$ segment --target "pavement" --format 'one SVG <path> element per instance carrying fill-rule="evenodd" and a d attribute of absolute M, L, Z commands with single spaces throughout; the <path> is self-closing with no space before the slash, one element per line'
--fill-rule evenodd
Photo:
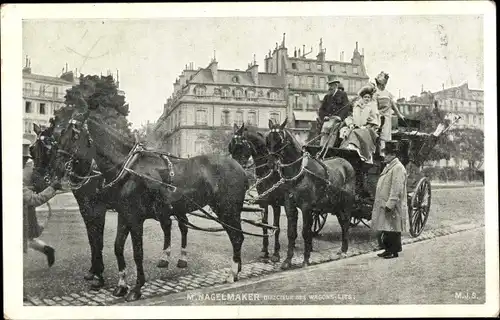
<path fill-rule="evenodd" d="M 237 283 L 179 293 L 128 304 L 126 305 L 159 306 L 180 306 L 187 305 L 194 306 L 221 305 L 281 305 L 384 304 L 485 304 L 485 240 L 484 227 L 406 245 L 398 258 L 388 260 L 377 257 L 375 253 L 364 254 L 359 256 L 262 277 L 256 280 L 251 279 Z"/>

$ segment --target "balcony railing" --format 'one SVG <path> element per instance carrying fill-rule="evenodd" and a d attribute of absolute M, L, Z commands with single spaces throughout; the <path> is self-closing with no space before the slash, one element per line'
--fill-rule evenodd
<path fill-rule="evenodd" d="M 230 102 L 235 102 L 239 104 L 267 104 L 271 106 L 278 106 L 285 105 L 285 101 L 281 99 L 275 99 L 260 97 L 251 97 L 217 96 L 212 96 L 190 95 L 183 95 L 171 101 L 170 108 L 175 104 L 181 101 L 184 102 L 195 102 L 204 101 L 212 103 L 215 102 L 227 103 Z"/>
<path fill-rule="evenodd" d="M 57 92 L 57 93 L 49 91 L 41 92 L 39 90 L 29 89 L 24 88 L 23 90 L 23 94 L 25 97 L 36 98 L 40 98 L 50 100 L 57 100 L 64 101 L 65 99 L 65 93 L 61 93 Z"/>

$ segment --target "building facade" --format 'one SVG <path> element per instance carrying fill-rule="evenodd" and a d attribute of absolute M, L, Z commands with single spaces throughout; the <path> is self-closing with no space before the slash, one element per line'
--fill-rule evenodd
<path fill-rule="evenodd" d="M 255 60 L 248 66 L 247 71 L 218 69 L 218 63 L 214 57 L 207 67 L 195 70 L 190 63 L 174 83 L 174 92 L 164 105 L 164 110 L 155 128 L 155 135 L 157 140 L 162 142 L 164 148 L 174 155 L 185 157 L 193 156 L 209 152 L 209 138 L 214 130 L 231 130 L 234 123 L 238 125 L 245 123 L 264 129 L 268 127 L 268 120 L 283 121 L 286 116 L 286 105 L 282 78 L 275 74 L 259 72 Z"/>
<path fill-rule="evenodd" d="M 264 72 L 260 72 L 254 56 L 254 61 L 249 64 L 246 71 L 218 69 L 218 63 L 214 58 L 207 67 L 195 70 L 192 64 L 186 65 L 185 69 L 174 84 L 174 92 L 165 104 L 163 113 L 157 123 L 155 130 L 156 139 L 162 141 L 169 152 L 181 156 L 192 156 L 208 151 L 208 137 L 213 130 L 229 130 L 234 123 L 240 125 L 245 122 L 266 130 L 268 126 L 268 120 L 273 119 L 280 122 L 287 118 L 288 124 L 300 142 L 304 142 L 310 130 L 310 126 L 316 121 L 317 111 L 325 94 L 328 90 L 328 76 L 335 76 L 341 79 L 341 83 L 350 98 L 354 97 L 362 86 L 369 81 L 364 64 L 364 55 L 359 52 L 357 43 L 350 61 L 343 61 L 343 51 L 339 60 L 326 60 L 326 52 L 320 39 L 319 50 L 315 59 L 307 57 L 313 51 L 307 52 L 295 49 L 292 56 L 288 55 L 284 34 L 282 42 L 266 55 L 264 61 Z"/>
<path fill-rule="evenodd" d="M 307 136 L 311 125 L 316 121 L 318 109 L 324 96 L 328 91 L 328 76 L 334 76 L 340 80 L 342 86 L 350 99 L 354 98 L 361 87 L 366 84 L 369 80 L 364 63 L 364 54 L 359 52 L 357 42 L 350 61 L 344 61 L 344 52 L 340 52 L 340 60 L 326 60 L 326 48 L 323 48 L 322 39 L 320 39 L 318 52 L 315 58 L 307 57 L 313 53 L 313 47 L 307 53 L 304 45 L 302 49 L 294 48 L 293 55 L 289 55 L 284 33 L 281 45 L 276 44 L 274 51 L 269 50 L 265 58 L 265 72 L 276 74 L 283 78 L 287 107 L 287 114 L 289 121 L 289 125 L 295 133 L 299 141 L 303 142 Z"/>
<path fill-rule="evenodd" d="M 33 123 L 43 126 L 48 126 L 50 118 L 54 116 L 54 112 L 64 105 L 66 91 L 76 84 L 72 71 L 66 71 L 59 77 L 50 76 L 35 74 L 31 72 L 30 61 L 27 59 L 25 67 L 23 69 L 23 138 L 27 139 L 34 143 L 36 136 L 33 129 Z"/>
<path fill-rule="evenodd" d="M 466 128 L 474 128 L 484 130 L 484 90 L 478 90 L 470 89 L 467 82 L 462 84 L 462 85 L 441 90 L 433 93 L 435 101 L 438 101 L 441 108 L 451 114 L 461 116 L 461 118 L 457 124 L 457 127 Z"/>

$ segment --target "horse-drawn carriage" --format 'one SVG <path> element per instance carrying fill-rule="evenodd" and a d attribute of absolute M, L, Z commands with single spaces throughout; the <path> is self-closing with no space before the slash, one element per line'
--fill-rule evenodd
<path fill-rule="evenodd" d="M 453 123 L 449 123 L 446 127 L 443 123 L 431 134 L 420 132 L 420 122 L 416 120 L 408 121 L 398 121 L 398 125 L 392 133 L 393 140 L 400 141 L 400 150 L 398 157 L 405 167 L 408 175 L 407 184 L 407 195 L 411 236 L 416 237 L 422 233 L 429 216 L 431 201 L 431 185 L 429 179 L 421 174 L 420 167 L 427 158 L 430 152 L 436 145 L 440 136 L 450 128 Z M 375 157 L 372 165 L 363 161 L 356 150 L 341 148 L 329 148 L 321 157 L 325 159 L 339 157 L 348 160 L 356 171 L 357 176 L 356 199 L 350 222 L 351 226 L 357 226 L 360 222 L 368 226 L 366 221 L 370 221 L 376 186 L 378 178 L 383 169 L 383 165 L 379 158 Z M 313 233 L 317 235 L 325 225 L 328 213 L 324 212 L 315 212 L 312 228 Z M 318 145 L 308 145 L 304 147 L 313 157 L 324 149 Z"/>

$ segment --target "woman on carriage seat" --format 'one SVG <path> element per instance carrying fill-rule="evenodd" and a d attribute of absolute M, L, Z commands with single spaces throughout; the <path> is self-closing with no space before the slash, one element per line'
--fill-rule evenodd
<path fill-rule="evenodd" d="M 368 85 L 362 88 L 361 88 L 358 94 L 361 99 L 354 102 L 351 115 L 344 120 L 346 125 L 341 133 L 343 140 L 340 148 L 345 148 L 357 150 L 363 160 L 369 163 L 373 163 L 373 153 L 376 148 L 376 140 L 377 136 L 376 131 L 379 125 L 379 116 L 376 104 L 372 99 L 373 94 L 375 90 L 372 86 Z"/>
<path fill-rule="evenodd" d="M 394 96 L 390 92 L 386 90 L 386 86 L 389 78 L 388 74 L 382 71 L 377 76 L 375 79 L 376 85 L 376 90 L 373 95 L 374 100 L 377 104 L 378 109 L 380 117 L 384 117 L 385 118 L 383 126 L 381 131 L 380 138 L 380 146 L 381 150 L 384 149 L 385 143 L 387 141 L 392 141 L 392 110 L 396 113 L 399 118 L 404 119 L 404 117 L 397 107 L 394 101 Z"/>

